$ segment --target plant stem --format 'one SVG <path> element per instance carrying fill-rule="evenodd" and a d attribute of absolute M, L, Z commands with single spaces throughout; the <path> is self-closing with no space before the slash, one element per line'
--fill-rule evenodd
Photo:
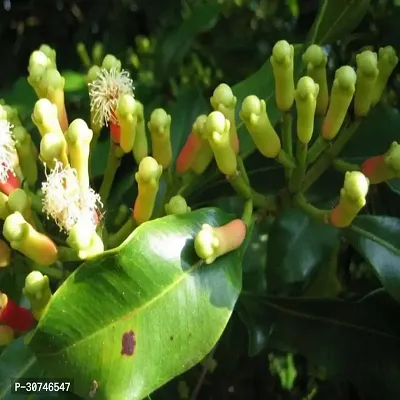
<path fill-rule="evenodd" d="M 281 131 L 282 147 L 284 151 L 291 157 L 293 156 L 292 132 L 292 116 L 290 112 L 285 112 L 282 117 L 281 124 Z M 291 178 L 292 172 L 293 172 L 291 168 L 285 167 L 285 176 L 287 180 Z"/>
<path fill-rule="evenodd" d="M 348 171 L 360 171 L 360 166 L 357 164 L 347 162 L 341 159 L 335 159 L 333 162 L 333 167 L 339 171 L 344 173 Z"/>
<path fill-rule="evenodd" d="M 228 180 L 231 185 L 236 191 L 239 194 L 247 200 L 252 200 L 254 205 L 261 208 L 265 209 L 269 211 L 276 211 L 276 206 L 275 201 L 273 198 L 265 196 L 251 189 L 251 187 L 247 184 L 246 184 L 245 180 L 238 170 L 234 175 L 227 177 Z"/>
<path fill-rule="evenodd" d="M 55 268 L 54 267 L 50 267 L 42 266 L 37 264 L 33 264 L 35 265 L 32 265 L 32 270 L 41 272 L 42 274 L 58 280 L 61 280 L 65 278 L 65 275 L 63 271 Z"/>
<path fill-rule="evenodd" d="M 321 136 L 318 136 L 318 137 L 313 144 L 309 150 L 307 156 L 307 164 L 311 164 L 312 163 L 330 146 L 331 142 L 325 139 Z"/>
<path fill-rule="evenodd" d="M 305 144 L 297 140 L 296 150 L 297 168 L 293 172 L 292 177 L 289 183 L 289 190 L 291 193 L 295 193 L 299 191 L 303 182 L 306 170 L 307 162 L 307 154 L 308 144 Z"/>
<path fill-rule="evenodd" d="M 202 371 L 197 382 L 195 387 L 190 397 L 190 400 L 196 400 L 203 384 L 206 375 L 208 371 L 215 352 L 217 347 L 216 345 L 207 356 L 204 362 Z"/>
<path fill-rule="evenodd" d="M 108 240 L 108 244 L 107 248 L 112 248 L 110 249 L 117 247 L 127 239 L 129 235 L 133 232 L 136 226 L 136 224 L 132 217 L 130 217 L 118 231 L 110 236 Z"/>
<path fill-rule="evenodd" d="M 70 248 L 64 246 L 60 246 L 58 247 L 59 261 L 62 262 L 68 262 L 81 261 L 78 256 L 77 252 Z"/>
<path fill-rule="evenodd" d="M 317 161 L 310 169 L 305 176 L 304 183 L 302 187 L 302 191 L 304 192 L 310 188 L 328 168 L 332 162 L 337 156 L 344 147 L 353 136 L 359 126 L 361 121 L 357 120 L 349 125 L 339 136 L 337 140 L 333 144 Z"/>
<path fill-rule="evenodd" d="M 285 168 L 289 169 L 293 169 L 296 168 L 296 164 L 295 161 L 292 156 L 289 156 L 282 148 L 280 152 L 278 155 L 275 159 L 278 163 L 282 164 Z"/>
<path fill-rule="evenodd" d="M 108 160 L 103 180 L 101 187 L 99 191 L 100 196 L 104 205 L 106 204 L 115 176 L 116 172 L 120 165 L 122 157 L 122 154 L 120 154 L 120 150 L 117 145 L 116 146 L 111 139 L 110 146 Z"/>
<path fill-rule="evenodd" d="M 241 218 L 248 228 L 250 227 L 252 221 L 253 209 L 253 201 L 250 199 L 245 202 L 243 211 L 242 216 L 242 218 Z"/>
<path fill-rule="evenodd" d="M 304 212 L 308 215 L 317 220 L 323 223 L 328 223 L 331 210 L 321 210 L 309 203 L 303 195 L 299 193 L 295 196 L 293 200 L 293 204 Z"/>
<path fill-rule="evenodd" d="M 246 184 L 250 186 L 250 181 L 245 168 L 244 163 L 241 157 L 239 156 L 237 156 L 237 164 L 239 173 L 242 175 L 244 180 L 245 180 Z"/>

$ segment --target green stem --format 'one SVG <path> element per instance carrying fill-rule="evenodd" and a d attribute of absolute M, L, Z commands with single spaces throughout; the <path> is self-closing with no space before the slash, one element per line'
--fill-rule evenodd
<path fill-rule="evenodd" d="M 360 124 L 360 120 L 358 120 L 350 124 L 346 129 L 342 131 L 338 138 L 333 144 L 315 163 L 306 174 L 302 188 L 303 193 L 310 188 L 320 177 L 328 168 L 337 156 L 348 142 L 353 136 Z"/>
<path fill-rule="evenodd" d="M 241 218 L 248 228 L 250 227 L 252 221 L 253 209 L 253 201 L 250 199 L 245 202 L 243 211 L 242 218 Z"/>
<path fill-rule="evenodd" d="M 307 154 L 308 144 L 301 143 L 298 139 L 296 149 L 297 168 L 294 171 L 290 180 L 289 185 L 289 190 L 291 193 L 295 193 L 299 191 L 303 182 L 306 171 L 307 161 Z"/>
<path fill-rule="evenodd" d="M 263 195 L 251 189 L 251 188 L 246 182 L 242 175 L 238 171 L 233 175 L 228 177 L 229 182 L 236 192 L 247 200 L 251 199 L 254 205 L 261 208 L 265 209 L 269 211 L 276 211 L 277 207 L 274 198 Z"/>
<path fill-rule="evenodd" d="M 335 159 L 333 162 L 333 167 L 339 171 L 344 173 L 350 171 L 360 171 L 360 167 L 358 164 L 350 163 L 341 159 Z"/>
<path fill-rule="evenodd" d="M 296 164 L 295 161 L 292 156 L 289 156 L 282 148 L 280 152 L 278 155 L 275 159 L 278 163 L 282 164 L 285 168 L 289 169 L 293 169 L 296 168 Z"/>
<path fill-rule="evenodd" d="M 81 261 L 76 251 L 68 247 L 63 246 L 59 246 L 58 248 L 59 260 L 61 262 L 70 262 Z"/>
<path fill-rule="evenodd" d="M 111 140 L 110 146 L 108 160 L 103 180 L 99 193 L 104 205 L 108 202 L 107 201 L 117 170 L 119 167 L 121 162 L 122 156 L 120 153 L 120 149 Z"/>
<path fill-rule="evenodd" d="M 298 194 L 293 198 L 293 203 L 296 207 L 300 209 L 308 215 L 317 220 L 323 223 L 328 223 L 331 210 L 322 210 L 318 208 L 307 202 L 306 198 L 302 194 Z"/>
<path fill-rule="evenodd" d="M 136 226 L 135 222 L 133 218 L 129 218 L 124 224 L 117 232 L 110 236 L 108 240 L 108 244 L 107 248 L 112 248 L 110 249 L 117 247 L 127 239 L 129 235 L 133 232 Z"/>
<path fill-rule="evenodd" d="M 31 206 L 34 211 L 40 214 L 43 214 L 43 206 L 41 197 L 31 191 L 29 187 L 27 182 L 26 181 L 23 185 L 23 189 L 31 201 Z"/>
<path fill-rule="evenodd" d="M 309 150 L 307 156 L 307 164 L 311 164 L 312 163 L 330 146 L 331 142 L 325 139 L 321 136 L 319 136 L 315 141 Z"/>
<path fill-rule="evenodd" d="M 281 129 L 282 147 L 284 151 L 291 157 L 293 156 L 292 132 L 292 116 L 290 112 L 283 113 L 281 124 Z M 293 172 L 291 168 L 285 167 L 285 176 L 287 180 L 291 178 L 292 172 Z"/>
<path fill-rule="evenodd" d="M 239 156 L 237 156 L 237 165 L 239 173 L 242 175 L 244 180 L 245 180 L 246 184 L 250 186 L 250 181 L 249 179 L 245 168 L 244 163 L 241 157 Z"/>
<path fill-rule="evenodd" d="M 64 271 L 58 269 L 53 267 L 49 267 L 43 266 L 37 264 L 33 264 L 32 266 L 32 270 L 40 272 L 44 275 L 46 275 L 52 278 L 59 280 L 63 280 L 65 277 Z"/>

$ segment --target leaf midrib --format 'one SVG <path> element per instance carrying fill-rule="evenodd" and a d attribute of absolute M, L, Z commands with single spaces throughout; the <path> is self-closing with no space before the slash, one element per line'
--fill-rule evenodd
<path fill-rule="evenodd" d="M 184 272 L 179 278 L 175 280 L 157 295 L 134 310 L 122 315 L 115 320 L 110 321 L 110 322 L 99 329 L 94 331 L 90 334 L 75 342 L 63 348 L 58 351 L 49 353 L 42 353 L 43 355 L 48 356 L 54 356 L 61 353 L 66 352 L 70 348 L 78 345 L 85 341 L 90 339 L 103 331 L 107 330 L 111 326 L 121 321 L 132 317 L 138 314 L 149 307 L 175 288 L 181 282 L 190 275 L 190 273 L 200 266 L 202 265 L 202 260 L 200 260 Z"/>

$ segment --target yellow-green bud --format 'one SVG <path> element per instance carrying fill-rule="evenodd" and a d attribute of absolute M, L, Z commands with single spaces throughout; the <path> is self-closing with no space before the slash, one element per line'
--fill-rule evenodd
<path fill-rule="evenodd" d="M 128 94 L 124 94 L 120 97 L 117 108 L 115 112 L 120 126 L 120 142 L 119 144 L 124 153 L 127 153 L 133 150 L 135 140 L 137 124 L 137 107 L 136 102 L 133 95 Z"/>
<path fill-rule="evenodd" d="M 217 258 L 234 250 L 241 246 L 246 236 L 246 225 L 241 219 L 235 219 L 227 224 L 219 227 L 213 227 L 207 224 L 203 224 L 201 231 L 195 236 L 194 245 L 196 253 L 206 264 L 210 264 L 216 260 Z"/>
<path fill-rule="evenodd" d="M 319 90 L 317 99 L 315 115 L 319 116 L 325 116 L 329 102 L 329 93 L 327 81 L 326 67 L 327 63 L 327 57 L 322 47 L 314 44 L 307 48 L 306 52 L 303 54 L 302 59 L 305 65 L 306 65 L 307 75 L 313 79 L 315 83 L 319 85 Z"/>
<path fill-rule="evenodd" d="M 89 56 L 88 53 L 86 45 L 82 42 L 79 42 L 76 47 L 77 54 L 78 54 L 80 58 L 82 63 L 86 68 L 90 68 L 92 64 Z"/>
<path fill-rule="evenodd" d="M 349 226 L 362 208 L 365 206 L 369 187 L 369 181 L 360 171 L 355 171 L 351 172 L 346 172 L 345 177 L 344 185 L 341 190 L 339 204 L 334 209 L 331 214 L 330 219 L 331 224 L 336 227 L 341 228 Z"/>
<path fill-rule="evenodd" d="M 5 110 L 6 114 L 6 119 L 14 126 L 14 130 L 17 127 L 22 126 L 22 123 L 20 119 L 18 114 L 18 110 L 16 108 L 9 106 L 5 104 L 4 106 L 3 104 L 3 109 Z M 0 119 L 2 119 L 1 116 Z"/>
<path fill-rule="evenodd" d="M 39 51 L 40 51 L 46 55 L 50 61 L 50 65 L 49 66 L 53 68 L 57 68 L 56 61 L 56 51 L 48 45 L 44 44 L 42 44 L 39 49 Z"/>
<path fill-rule="evenodd" d="M 23 189 L 18 188 L 13 190 L 8 197 L 8 206 L 11 212 L 19 212 L 26 220 L 30 222 L 31 218 L 31 200 L 30 198 Z"/>
<path fill-rule="evenodd" d="M 146 157 L 141 160 L 138 171 L 135 175 L 135 178 L 138 184 L 138 195 L 135 202 L 133 213 L 134 219 L 138 225 L 151 219 L 159 187 L 159 183 L 163 169 L 161 165 L 152 157 Z"/>
<path fill-rule="evenodd" d="M 98 77 L 101 71 L 101 69 L 99 66 L 95 65 L 96 66 L 92 66 L 88 71 L 87 76 L 86 74 L 86 79 L 88 83 L 95 81 Z"/>
<path fill-rule="evenodd" d="M 7 116 L 7 112 L 5 107 L 1 105 L 0 106 L 0 120 L 8 120 Z"/>
<path fill-rule="evenodd" d="M 77 251 L 84 250 L 88 249 L 92 244 L 93 235 L 95 234 L 95 226 L 92 222 L 88 223 L 85 219 L 82 219 L 77 222 L 70 230 L 68 233 L 68 237 L 66 241 L 69 246 L 73 249 Z"/>
<path fill-rule="evenodd" d="M 344 121 L 354 94 L 357 76 L 353 68 L 349 66 L 342 66 L 336 71 L 331 93 L 331 97 L 327 113 L 324 119 L 322 131 L 323 131 L 323 137 L 327 140 L 333 140 L 338 133 Z"/>
<path fill-rule="evenodd" d="M 72 168 L 76 169 L 79 182 L 81 188 L 84 192 L 88 190 L 90 186 L 89 177 L 89 164 L 90 144 L 93 137 L 93 133 L 91 129 L 89 129 L 85 121 L 81 119 L 76 119 L 71 122 L 65 135 L 66 141 L 68 145 L 70 159 Z"/>
<path fill-rule="evenodd" d="M 308 144 L 311 140 L 314 129 L 314 122 L 317 99 L 319 91 L 319 87 L 311 77 L 305 76 L 299 80 L 295 93 L 295 97 L 297 113 L 297 138 L 304 144 Z"/>
<path fill-rule="evenodd" d="M 237 100 L 233 93 L 231 88 L 226 84 L 222 83 L 214 91 L 213 95 L 210 99 L 210 102 L 214 110 L 221 112 L 230 123 L 230 134 L 231 144 L 236 154 L 239 152 L 239 142 L 236 129 L 235 116 L 235 109 Z"/>
<path fill-rule="evenodd" d="M 295 89 L 294 82 L 294 47 L 284 40 L 280 40 L 274 45 L 270 59 L 275 80 L 275 97 L 278 108 L 282 111 L 287 111 L 292 107 L 294 100 L 294 93 Z"/>
<path fill-rule="evenodd" d="M 237 170 L 237 162 L 236 155 L 232 147 L 230 137 L 230 123 L 220 111 L 214 111 L 208 115 L 204 128 L 205 135 L 209 142 L 215 158 L 218 167 L 221 172 L 222 173 L 228 176 L 233 176 Z"/>
<path fill-rule="evenodd" d="M 152 154 L 155 159 L 164 169 L 168 168 L 172 160 L 172 150 L 170 134 L 171 121 L 171 117 L 164 109 L 158 108 L 152 112 L 148 126 L 151 135 L 152 145 Z"/>
<path fill-rule="evenodd" d="M 135 160 L 138 165 L 143 158 L 148 156 L 148 143 L 146 133 L 146 126 L 144 118 L 144 109 L 142 103 L 136 100 L 136 105 L 137 125 L 135 139 L 133 149 L 133 155 Z"/>
<path fill-rule="evenodd" d="M 257 148 L 265 157 L 272 158 L 277 157 L 281 149 L 281 143 L 279 137 L 271 123 L 267 113 L 267 109 L 265 101 L 260 99 L 254 95 L 250 95 L 245 98 L 242 104 L 242 107 L 239 115 L 251 136 Z"/>
<path fill-rule="evenodd" d="M 102 43 L 98 42 L 97 42 L 93 45 L 92 52 L 92 59 L 94 64 L 96 65 L 100 65 L 102 61 L 104 51 L 104 47 Z"/>
<path fill-rule="evenodd" d="M 8 202 L 8 196 L 1 192 L 0 193 L 0 218 L 1 220 L 5 220 L 11 213 L 11 210 L 9 209 Z"/>
<path fill-rule="evenodd" d="M 10 244 L 12 248 L 22 253 L 27 257 L 40 265 L 50 265 L 57 261 L 58 257 L 58 251 L 56 246 L 50 238 L 34 229 L 23 217 L 19 212 L 15 212 L 6 218 L 3 227 L 3 235 Z"/>
<path fill-rule="evenodd" d="M 16 126 L 13 130 L 13 135 L 15 139 L 15 147 L 18 153 L 19 165 L 21 169 L 22 173 L 28 184 L 32 187 L 36 184 L 38 177 L 38 173 L 37 160 L 38 152 L 32 140 L 30 135 L 23 126 Z"/>
<path fill-rule="evenodd" d="M 33 315 L 38 322 L 41 317 L 52 297 L 52 293 L 50 287 L 49 280 L 48 276 L 44 275 L 38 271 L 33 271 L 28 274 L 25 280 L 25 285 L 23 289 L 23 293 L 28 299 L 30 303 Z"/>
<path fill-rule="evenodd" d="M 40 158 L 42 162 L 46 164 L 49 168 L 53 169 L 55 166 L 57 161 L 60 161 L 65 168 L 69 163 L 66 154 L 66 142 L 65 138 L 56 133 L 48 133 L 42 137 L 40 144 Z"/>
<path fill-rule="evenodd" d="M 113 69 L 114 68 L 118 70 L 116 71 L 120 71 L 121 69 L 121 61 L 117 59 L 114 55 L 108 54 L 104 57 L 102 64 L 102 68 L 109 70 Z"/>
<path fill-rule="evenodd" d="M 200 147 L 197 152 L 196 157 L 192 160 L 190 168 L 197 174 L 200 175 L 205 171 L 212 161 L 214 156 L 209 142 L 206 136 L 205 126 L 207 119 L 207 115 L 202 115 L 198 116 L 192 126 L 192 133 L 199 137 L 201 143 Z"/>
<path fill-rule="evenodd" d="M 380 48 L 378 54 L 378 66 L 379 74 L 375 83 L 373 90 L 372 99 L 371 101 L 373 106 L 377 104 L 379 101 L 390 77 L 390 76 L 399 62 L 395 49 L 391 46 L 385 46 L 387 47 Z"/>
<path fill-rule="evenodd" d="M 91 238 L 91 244 L 88 248 L 79 250 L 77 253 L 78 253 L 78 257 L 82 260 L 87 260 L 97 256 L 102 253 L 104 252 L 104 244 L 100 236 L 96 233 L 94 233 Z"/>
<path fill-rule="evenodd" d="M 0 268 L 2 268 L 6 267 L 10 265 L 11 257 L 11 250 L 7 243 L 4 241 L 0 239 Z"/>
<path fill-rule="evenodd" d="M 356 89 L 354 103 L 354 111 L 356 116 L 362 117 L 367 115 L 371 107 L 374 88 L 379 74 L 377 54 L 368 50 L 356 55 L 357 73 Z"/>
<path fill-rule="evenodd" d="M 186 201 L 182 196 L 178 195 L 173 197 L 172 197 L 169 202 L 165 206 L 165 210 L 168 216 L 169 215 L 178 215 L 185 214 L 191 212 L 191 208 L 188 206 Z"/>
<path fill-rule="evenodd" d="M 60 125 L 58 118 L 58 111 L 56 105 L 52 104 L 48 99 L 44 98 L 38 100 L 35 104 L 34 109 L 32 115 L 32 120 L 38 129 L 41 135 L 43 136 L 50 132 L 58 134 L 63 136 L 63 132 Z"/>

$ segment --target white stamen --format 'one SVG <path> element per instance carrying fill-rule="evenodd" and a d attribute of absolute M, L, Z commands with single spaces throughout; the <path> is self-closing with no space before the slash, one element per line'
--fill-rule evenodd
<path fill-rule="evenodd" d="M 109 70 L 102 68 L 96 80 L 88 84 L 90 100 L 91 111 L 94 112 L 94 123 L 107 126 L 109 122 L 117 123 L 114 113 L 118 105 L 119 99 L 121 95 L 126 94 L 133 95 L 133 82 L 128 72 L 124 70 L 119 71 L 116 67 Z"/>
<path fill-rule="evenodd" d="M 61 162 L 57 161 L 55 167 L 48 175 L 46 171 L 47 181 L 42 184 L 43 202 L 43 211 L 56 222 L 61 231 L 68 233 L 75 224 L 80 220 L 84 219 L 88 224 L 88 230 L 94 229 L 97 224 L 97 210 L 103 206 L 99 195 L 91 188 L 85 193 L 82 192 L 79 183 L 76 169 L 69 167 L 65 168 Z"/>
<path fill-rule="evenodd" d="M 8 181 L 10 171 L 15 177 L 14 168 L 15 159 L 16 157 L 15 142 L 12 136 L 12 131 L 13 126 L 9 122 L 5 120 L 0 120 L 0 182 L 4 184 Z"/>

